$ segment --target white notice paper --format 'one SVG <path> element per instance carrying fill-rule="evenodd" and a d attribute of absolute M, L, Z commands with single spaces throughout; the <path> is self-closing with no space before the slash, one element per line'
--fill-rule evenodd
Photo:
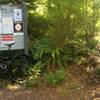
<path fill-rule="evenodd" d="M 14 9 L 14 21 L 22 21 L 22 10 L 20 9 Z"/>
<path fill-rule="evenodd" d="M 13 21 L 12 17 L 3 17 L 2 20 L 2 34 L 13 34 Z"/>
<path fill-rule="evenodd" d="M 2 34 L 2 30 L 1 23 L 1 9 L 0 11 L 0 34 Z"/>
<path fill-rule="evenodd" d="M 1 19 L 1 9 L 0 11 L 0 21 Z"/>
<path fill-rule="evenodd" d="M 2 34 L 2 30 L 1 21 L 0 22 L 0 34 Z"/>

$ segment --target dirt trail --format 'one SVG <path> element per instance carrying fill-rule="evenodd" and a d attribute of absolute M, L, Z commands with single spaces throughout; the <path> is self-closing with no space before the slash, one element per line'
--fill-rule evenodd
<path fill-rule="evenodd" d="M 0 89 L 0 100 L 100 100 L 100 86 L 97 86 L 90 89 L 80 89 L 80 90 L 78 89 L 70 88 L 70 90 L 66 87 L 65 86 L 56 88 L 42 87 L 34 88 L 31 90 L 26 89 L 18 86 L 13 86 L 11 85 L 6 88 L 5 89 L 3 88 Z"/>
<path fill-rule="evenodd" d="M 34 88 L 31 90 L 27 90 L 23 88 L 15 89 L 13 89 L 16 87 L 12 87 L 14 88 L 8 89 L 1 90 L 0 95 L 0 100 L 66 100 L 66 96 L 64 96 L 61 94 L 59 94 L 59 90 L 58 90 L 54 88 Z"/>

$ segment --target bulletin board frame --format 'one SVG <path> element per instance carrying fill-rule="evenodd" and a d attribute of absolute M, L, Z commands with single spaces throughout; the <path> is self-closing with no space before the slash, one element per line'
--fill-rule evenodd
<path fill-rule="evenodd" d="M 8 49 L 8 47 L 4 46 L 3 43 L 5 44 L 6 43 L 15 42 L 15 46 L 12 47 L 11 50 L 19 50 L 23 49 L 25 54 L 27 54 L 28 56 L 29 52 L 28 54 L 29 49 L 28 44 L 29 44 L 29 40 L 27 32 L 27 7 L 24 1 L 22 1 L 21 4 L 16 5 L 12 4 L 0 4 L 0 19 L 2 19 L 2 23 L 2 25 L 0 21 L 0 34 L 1 32 L 0 37 L 0 51 L 7 51 Z M 3 16 L 7 16 L 2 18 L 1 9 L 2 7 L 6 8 L 6 7 L 10 8 L 8 9 L 8 13 L 9 13 L 11 8 L 13 8 L 15 9 L 11 11 L 16 12 L 14 13 L 12 14 L 15 14 L 15 15 L 12 15 L 13 16 L 13 20 L 10 16 L 9 18 L 10 15 L 8 14 L 9 15 L 5 15 Z M 18 13 L 19 11 L 19 17 L 17 16 L 16 18 L 16 15 L 15 13 Z M 11 27 L 13 23 L 13 30 Z M 19 37 L 24 36 L 21 38 Z M 22 38 L 23 40 L 23 41 L 21 40 Z M 4 14 L 6 14 L 5 12 Z M 13 40 L 14 38 L 14 42 Z M 4 35 L 1 35 L 2 34 Z"/>

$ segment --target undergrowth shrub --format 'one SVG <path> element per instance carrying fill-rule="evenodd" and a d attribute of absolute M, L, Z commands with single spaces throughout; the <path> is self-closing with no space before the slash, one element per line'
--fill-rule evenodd
<path fill-rule="evenodd" d="M 55 72 L 53 72 L 49 71 L 45 76 L 45 80 L 47 85 L 55 86 L 56 85 L 60 84 L 64 81 L 66 77 L 65 76 L 65 70 L 64 69 L 60 69 Z"/>
<path fill-rule="evenodd" d="M 63 49 L 56 46 L 56 44 L 53 39 L 46 37 L 42 38 L 41 39 L 34 42 L 31 49 L 32 55 L 34 58 L 33 59 L 39 60 L 43 62 L 44 62 L 48 69 L 49 68 L 54 69 L 60 67 L 60 66 L 64 66 L 65 62 L 63 55 Z"/>
<path fill-rule="evenodd" d="M 31 65 L 29 71 L 28 69 L 28 73 L 26 74 L 28 74 L 26 79 L 22 80 L 23 81 L 18 80 L 17 82 L 22 85 L 24 85 L 28 87 L 32 87 L 32 86 L 40 84 L 40 78 L 42 74 L 42 69 L 43 71 L 44 63 L 43 65 L 41 61 L 37 62 L 35 65 Z"/>
<path fill-rule="evenodd" d="M 78 42 L 75 40 L 71 40 L 73 41 L 68 41 L 64 47 L 63 49 L 64 53 L 64 56 L 67 62 L 70 63 L 74 63 L 72 62 L 76 63 L 82 59 L 80 58 L 86 58 L 89 54 L 93 54 L 94 53 L 95 54 L 97 50 L 96 49 L 97 41 L 95 40 L 92 41 L 92 39 L 88 47 L 86 45 L 83 41 L 79 42 L 78 40 Z"/>
<path fill-rule="evenodd" d="M 31 87 L 36 86 L 43 84 L 50 85 L 51 86 L 55 86 L 60 84 L 63 83 L 66 78 L 65 73 L 65 69 L 63 68 L 61 68 L 53 72 L 53 71 L 48 70 L 48 72 L 46 69 L 46 71 L 42 73 L 43 70 L 42 70 L 44 66 L 45 65 L 40 62 L 39 61 L 36 65 L 32 65 L 35 67 L 32 67 L 29 71 L 29 76 L 25 79 L 21 81 L 22 80 L 17 80 L 17 83 L 21 85 L 23 85 L 27 87 Z"/>
<path fill-rule="evenodd" d="M 65 45 L 64 50 L 64 56 L 66 60 L 66 62 L 71 63 L 76 63 L 81 57 L 85 52 L 85 48 L 84 50 L 82 47 L 82 50 L 79 46 L 77 42 L 76 44 L 75 40 L 74 42 L 70 42 Z M 82 51 L 83 49 L 84 51 Z M 80 54 L 80 52 L 81 52 L 81 53 Z"/>

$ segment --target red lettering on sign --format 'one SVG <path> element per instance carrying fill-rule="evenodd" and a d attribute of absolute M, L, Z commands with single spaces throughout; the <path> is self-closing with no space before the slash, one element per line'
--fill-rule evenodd
<path fill-rule="evenodd" d="M 13 35 L 3 35 L 2 37 L 2 41 L 13 41 L 14 40 L 13 37 L 14 39 Z"/>
<path fill-rule="evenodd" d="M 2 41 L 13 41 L 13 38 L 3 38 Z"/>

